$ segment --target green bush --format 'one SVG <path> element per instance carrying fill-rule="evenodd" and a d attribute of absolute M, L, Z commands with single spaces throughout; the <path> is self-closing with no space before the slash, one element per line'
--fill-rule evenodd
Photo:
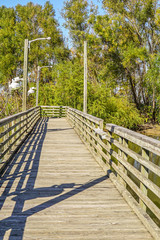
<path fill-rule="evenodd" d="M 97 86 L 91 89 L 90 90 L 88 105 L 89 113 L 100 118 L 104 119 L 105 123 L 113 123 L 127 128 L 134 129 L 138 127 L 136 126 L 143 124 L 143 120 L 139 112 L 136 108 L 134 104 L 130 103 L 125 97 L 110 97 L 110 90 L 106 89 L 105 85 L 97 85 Z"/>
<path fill-rule="evenodd" d="M 106 122 L 114 123 L 115 124 L 128 128 L 132 129 L 136 129 L 138 125 L 139 125 L 143 124 L 143 120 L 139 113 L 134 104 L 128 102 L 127 99 L 123 98 L 118 98 L 112 97 L 110 100 L 110 104 L 112 104 L 112 110 L 110 111 L 108 111 L 108 116 L 106 120 Z M 114 112 L 113 110 L 114 108 Z"/>

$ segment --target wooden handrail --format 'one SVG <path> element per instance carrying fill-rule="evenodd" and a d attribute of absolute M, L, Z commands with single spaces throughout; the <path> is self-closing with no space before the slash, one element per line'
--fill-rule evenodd
<path fill-rule="evenodd" d="M 123 127 L 118 126 L 113 124 L 106 124 L 106 128 L 109 132 L 114 133 L 123 138 L 127 139 L 127 140 L 132 142 L 143 148 L 144 148 L 149 151 L 155 153 L 156 155 L 160 155 L 160 141 L 157 140 L 139 133 L 132 131 Z"/>
<path fill-rule="evenodd" d="M 24 112 L 21 112 L 17 114 L 10 116 L 0 120 L 0 172 L 2 172 L 9 161 L 29 134 L 38 120 L 42 117 L 62 117 L 66 115 L 66 107 L 64 106 L 39 106 L 30 109 Z"/>
<path fill-rule="evenodd" d="M 9 162 L 13 155 L 24 141 L 31 131 L 36 123 L 40 118 L 40 107 L 35 107 L 23 112 L 19 113 L 0 120 L 0 172 L 2 172 L 7 164 Z"/>
<path fill-rule="evenodd" d="M 41 106 L 41 116 L 44 117 L 49 117 L 58 118 L 65 117 L 66 115 L 66 107 L 64 106 Z"/>
<path fill-rule="evenodd" d="M 151 138 L 146 136 L 121 127 L 117 126 L 113 124 L 106 124 L 106 128 L 108 131 L 108 135 L 106 133 L 106 139 L 108 143 L 112 144 L 110 151 L 110 158 L 112 161 L 112 155 L 121 165 L 121 169 L 127 174 L 127 170 L 138 179 L 140 184 L 139 188 L 142 194 L 147 196 L 148 200 L 148 190 L 152 191 L 160 200 L 160 189 L 149 177 L 149 171 L 151 171 L 155 174 L 160 177 L 160 167 L 152 162 L 150 158 L 150 153 L 153 153 L 159 157 L 160 157 L 160 141 Z M 130 142 L 135 144 L 141 147 L 141 155 L 128 148 L 128 145 L 124 145 L 124 142 Z M 131 157 L 140 164 L 139 171 L 132 165 L 128 162 L 128 158 L 123 159 L 122 154 L 126 154 L 127 157 Z M 146 211 L 149 206 L 147 201 L 144 202 L 139 193 L 138 195 L 141 207 Z M 155 212 L 153 209 L 149 209 L 156 215 L 159 220 L 160 218 L 160 211 L 158 208 Z M 123 184 L 127 184 L 130 186 L 129 181 L 125 180 L 123 176 L 119 175 L 120 178 L 126 182 Z M 119 150 L 117 154 L 113 149 L 115 145 Z M 117 135 L 122 142 L 116 140 Z M 116 136 L 113 136 L 114 133 Z"/>
<path fill-rule="evenodd" d="M 106 124 L 105 131 L 104 130 L 103 120 L 70 107 L 62 106 L 42 106 L 33 108 L 21 113 L 0 120 L 0 157 L 1 161 L 0 166 L 0 171 L 2 171 L 13 154 L 16 151 L 33 128 L 37 121 L 42 117 L 66 117 L 77 133 L 93 155 L 97 161 L 106 172 L 109 172 L 110 177 L 121 193 L 143 222 L 155 239 L 159 240 L 159 230 L 156 224 L 160 221 L 160 210 L 154 200 L 149 194 L 153 193 L 160 203 L 160 188 L 150 176 L 150 173 L 154 174 L 157 178 L 160 177 L 160 166 L 151 161 L 151 155 L 155 154 L 160 160 L 160 141 L 154 139 L 113 124 Z M 141 151 L 137 152 L 130 148 L 130 143 L 138 145 Z M 157 222 L 156 223 L 148 216 L 148 210 L 153 213 Z M 139 165 L 139 169 L 129 160 L 131 159 Z"/>
<path fill-rule="evenodd" d="M 100 128 L 103 129 L 103 120 L 99 118 L 93 116 L 89 114 L 84 113 L 76 109 L 70 108 L 72 107 L 67 107 L 67 116 L 70 117 L 71 117 L 71 116 L 75 118 L 75 122 L 76 120 L 76 119 L 81 122 L 85 123 L 85 124 L 89 123 L 91 125 L 89 126 L 95 127 L 96 125 Z M 80 118 L 81 116 L 81 120 Z"/>
<path fill-rule="evenodd" d="M 37 109 L 39 109 L 39 107 L 36 107 L 32 108 L 26 111 L 15 114 L 11 116 L 5 117 L 7 118 L 0 119 L 0 127 L 12 121 L 16 120 L 16 119 L 21 117 L 25 115 L 26 115 L 34 110 L 35 111 Z"/>
<path fill-rule="evenodd" d="M 150 160 L 150 153 L 154 154 L 160 158 L 160 141 L 154 139 L 113 124 L 106 124 L 106 131 L 103 130 L 103 120 L 92 116 L 71 108 L 67 108 L 67 118 L 83 141 L 101 166 L 106 172 L 111 171 L 110 176 L 113 181 L 123 195 L 154 237 L 155 239 L 159 239 L 159 230 L 156 224 L 160 219 L 160 209 L 155 203 L 153 199 L 148 196 L 148 191 L 150 191 L 156 195 L 160 202 L 160 188 L 149 176 L 149 172 L 151 172 L 160 178 L 160 167 L 151 161 Z M 141 154 L 136 152 L 128 147 L 129 142 L 136 144 L 141 148 Z M 156 223 L 148 216 L 148 209 L 158 218 Z M 129 158 L 133 158 L 139 164 L 140 168 L 138 169 L 132 164 L 130 163 Z M 133 177 L 137 179 L 138 183 L 133 180 Z"/>

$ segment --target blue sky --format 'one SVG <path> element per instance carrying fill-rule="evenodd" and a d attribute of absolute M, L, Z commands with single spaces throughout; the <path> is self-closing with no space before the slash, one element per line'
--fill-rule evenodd
<path fill-rule="evenodd" d="M 0 0 L 0 6 L 5 5 L 3 6 L 10 7 L 14 7 L 18 4 L 25 5 L 29 2 L 33 2 L 34 4 L 38 4 L 37 3 L 43 6 L 44 6 L 44 5 L 46 1 L 47 0 Z M 50 0 L 50 3 L 54 5 L 53 6 L 56 12 L 56 16 L 59 21 L 61 21 L 61 19 L 60 12 L 63 7 L 63 4 L 64 0 Z M 91 1 L 96 5 L 98 5 L 100 13 L 102 11 L 101 8 L 102 3 L 101 5 L 102 0 L 88 0 L 89 3 L 91 3 Z"/>
<path fill-rule="evenodd" d="M 56 18 L 58 21 L 60 25 L 61 30 L 63 31 L 63 35 L 68 38 L 69 38 L 68 33 L 68 31 L 64 29 L 63 25 L 62 27 L 64 20 L 62 18 L 60 13 L 63 7 L 63 4 L 64 0 L 50 0 L 50 2 L 53 6 L 55 10 L 56 14 Z M 46 0 L 0 0 L 0 6 L 5 5 L 3 6 L 10 7 L 14 7 L 18 4 L 25 5 L 29 2 L 33 2 L 35 4 L 39 4 L 43 6 L 45 5 Z M 99 12 L 102 13 L 104 13 L 103 12 L 102 8 L 101 10 L 102 0 L 88 0 L 89 3 L 91 3 L 91 1 L 96 5 L 99 7 Z"/>

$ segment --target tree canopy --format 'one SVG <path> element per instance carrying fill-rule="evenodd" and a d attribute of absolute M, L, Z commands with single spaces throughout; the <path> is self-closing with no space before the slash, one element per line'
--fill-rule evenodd
<path fill-rule="evenodd" d="M 160 43 L 160 9 L 158 0 L 102 0 L 105 13 L 102 15 L 98 14 L 97 7 L 85 0 L 65 0 L 62 11 L 62 16 L 65 21 L 64 27 L 68 29 L 72 45 L 70 50 L 66 45 L 64 38 L 57 21 L 55 17 L 55 11 L 51 3 L 47 1 L 44 6 L 37 4 L 36 5 L 31 2 L 24 6 L 19 4 L 14 8 L 0 7 L 0 83 L 6 86 L 11 79 L 17 75 L 22 77 L 23 73 L 23 57 L 24 39 L 28 38 L 29 40 L 41 37 L 51 37 L 51 41 L 38 41 L 31 43 L 29 55 L 29 75 L 30 85 L 34 87 L 37 76 L 37 66 L 53 65 L 53 68 L 45 68 L 41 70 L 40 79 L 40 95 L 39 103 L 49 105 L 55 104 L 59 105 L 68 105 L 83 110 L 83 44 L 85 39 L 88 44 L 88 112 L 97 116 L 104 118 L 106 122 L 111 122 L 131 128 L 142 123 L 142 118 L 146 121 L 160 121 L 159 108 L 160 110 L 160 94 L 159 69 L 160 57 L 159 53 Z M 29 106 L 35 105 L 35 96 L 29 96 Z M 20 94 L 18 95 L 21 100 Z"/>

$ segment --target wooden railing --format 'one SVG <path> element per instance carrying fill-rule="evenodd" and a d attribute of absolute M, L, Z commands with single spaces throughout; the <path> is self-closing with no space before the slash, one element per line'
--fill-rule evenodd
<path fill-rule="evenodd" d="M 159 207 L 160 203 L 160 168 L 159 164 L 160 160 L 160 141 L 150 138 L 122 127 L 117 126 L 113 124 L 107 124 L 104 130 L 104 125 L 103 120 L 69 107 L 60 106 L 41 106 L 29 110 L 0 120 L 0 171 L 2 171 L 13 154 L 31 131 L 38 120 L 42 117 L 62 117 L 66 116 L 68 120 L 82 140 L 86 144 L 88 148 L 105 172 L 107 172 L 123 196 L 140 218 L 155 239 L 159 240 L 160 238 L 159 232 L 160 220 L 160 211 Z"/>
<path fill-rule="evenodd" d="M 106 124 L 106 130 L 103 132 L 103 120 L 81 112 L 71 108 L 67 108 L 67 118 L 90 151 L 104 170 L 109 173 L 110 171 L 110 177 L 121 193 L 143 222 L 156 240 L 160 239 L 159 231 L 160 219 L 160 211 L 158 204 L 160 205 L 160 167 L 151 160 L 156 157 L 160 163 L 160 141 L 145 136 L 122 127 L 111 124 Z M 155 222 L 150 218 L 148 214 L 155 220 Z"/>
<path fill-rule="evenodd" d="M 72 125 L 74 125 L 76 131 L 82 133 L 83 130 L 84 132 L 84 128 L 88 127 L 89 131 L 93 131 L 96 127 L 102 129 L 103 129 L 103 120 L 101 119 L 88 114 L 86 114 L 76 109 L 70 108 L 72 107 L 67 107 L 66 110 L 66 114 L 68 119 L 71 121 Z"/>
<path fill-rule="evenodd" d="M 23 112 L 19 113 L 0 120 L 0 172 L 2 172 L 9 161 L 13 155 L 18 149 L 19 147 L 23 142 L 29 134 L 40 117 L 40 107 L 36 107 Z"/>
<path fill-rule="evenodd" d="M 65 117 L 66 115 L 66 107 L 64 106 L 41 106 L 41 116 L 43 117 L 47 117 L 58 118 Z"/>

